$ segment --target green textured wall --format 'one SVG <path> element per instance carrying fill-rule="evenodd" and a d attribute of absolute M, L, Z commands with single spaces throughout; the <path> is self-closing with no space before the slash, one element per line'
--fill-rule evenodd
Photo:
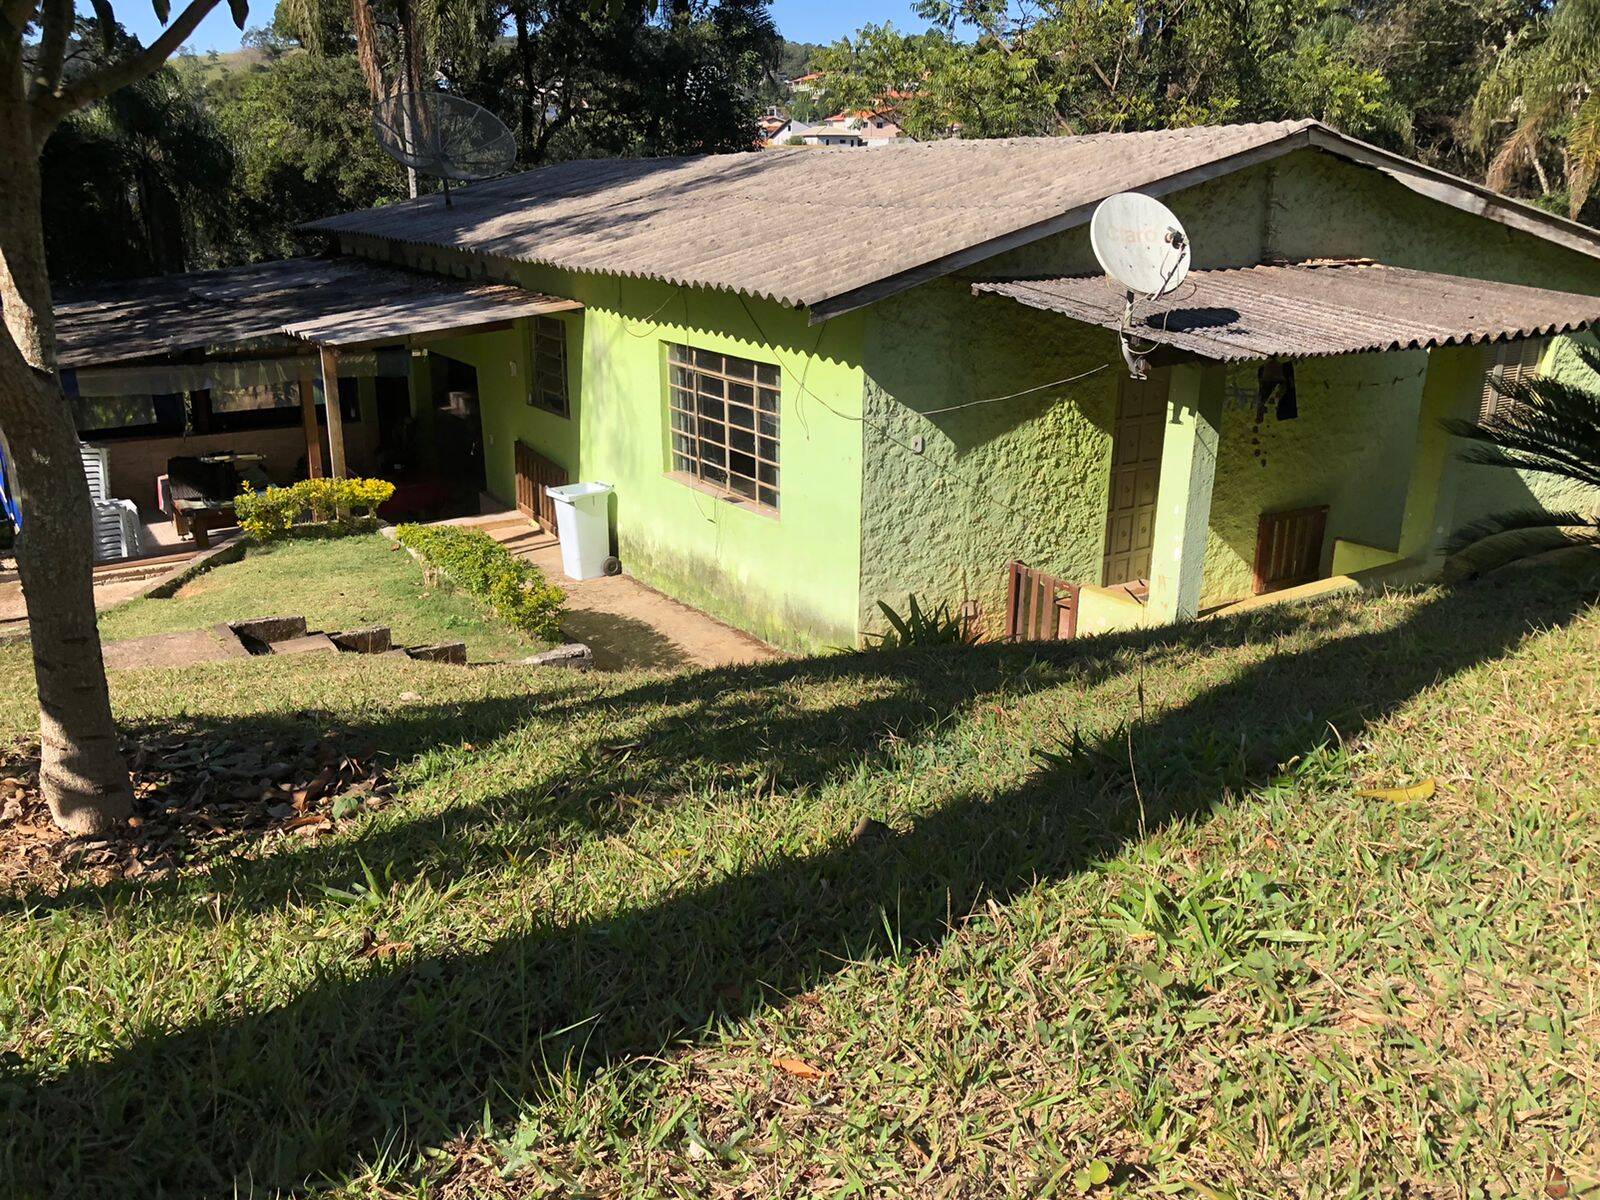
<path fill-rule="evenodd" d="M 1303 150 L 1163 197 L 1191 234 L 1195 268 L 1246 267 L 1272 258 L 1369 257 L 1389 264 L 1600 295 L 1600 263 L 1537 237 L 1425 198 L 1390 177 L 1316 150 Z M 1098 273 L 1085 226 L 1080 226 L 986 261 L 971 273 L 988 277 Z"/>
<path fill-rule="evenodd" d="M 1256 368 L 1251 364 L 1230 369 L 1206 555 L 1203 606 L 1250 595 L 1259 515 L 1325 503 L 1329 506 L 1324 569 L 1335 537 L 1380 546 L 1393 546 L 1398 532 L 1417 432 L 1417 416 L 1428 355 L 1421 351 L 1308 360 L 1296 364 L 1298 417 L 1280 422 L 1271 407 L 1258 425 L 1255 414 Z"/>
<path fill-rule="evenodd" d="M 1003 613 L 1004 566 L 1014 557 L 1070 578 L 1098 577 L 1105 518 L 1104 482 L 1108 466 L 1117 372 L 1106 364 L 1116 355 L 1115 337 L 993 297 L 975 298 L 964 284 L 948 280 L 925 285 L 872 306 L 863 359 L 867 374 L 861 526 L 861 596 L 863 628 L 880 629 L 879 599 L 902 608 L 908 591 L 933 601 L 976 600 L 991 624 Z M 979 402 L 1098 369 L 1090 378 L 994 403 Z M 924 416 L 959 404 L 972 407 Z"/>
<path fill-rule="evenodd" d="M 437 342 L 438 350 L 478 368 L 489 489 L 504 501 L 514 497 L 514 442 L 520 438 L 567 468 L 574 477 L 614 484 L 612 517 L 618 552 L 628 573 L 678 599 L 786 648 L 813 650 L 856 644 L 859 601 L 863 313 L 809 327 L 804 314 L 764 301 L 637 280 L 570 274 L 519 264 L 495 263 L 490 273 L 585 304 L 581 314 L 568 314 L 571 418 L 566 420 L 526 404 L 526 345 L 521 330 Z M 775 515 L 721 499 L 669 476 L 665 348 L 670 341 L 776 364 L 782 368 L 780 411 L 781 513 Z M 446 274 L 476 274 L 484 264 L 447 251 L 412 248 L 383 255 Z"/>

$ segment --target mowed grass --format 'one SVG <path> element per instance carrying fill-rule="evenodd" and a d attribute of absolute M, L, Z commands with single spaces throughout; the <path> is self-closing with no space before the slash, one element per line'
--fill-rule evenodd
<path fill-rule="evenodd" d="M 425 587 L 422 569 L 404 550 L 379 534 L 334 539 L 293 541 L 252 549 L 245 559 L 198 576 L 171 598 L 137 600 L 108 611 L 101 620 L 103 638 L 113 640 L 194 628 L 252 616 L 305 615 L 311 629 L 335 631 L 376 624 L 390 624 L 397 644 L 415 645 L 463 640 L 472 660 L 523 657 L 543 647 L 503 625 L 468 596 L 447 587 Z"/>
<path fill-rule="evenodd" d="M 1446 590 L 1270 609 L 1200 625 L 1056 645 L 848 654 L 685 675 L 580 676 L 508 666 L 469 671 L 381 660 L 271 661 L 112 680 L 119 717 L 133 729 L 188 721 L 199 735 L 315 727 L 403 755 L 399 802 L 318 843 L 294 840 L 159 880 L 0 899 L 0 1195 L 949 1196 L 1449 1197 L 1583 1195 L 1598 1167 L 1600 840 L 1600 574 L 1572 566 Z M 1438 791 L 1420 804 L 1359 792 L 1432 779 Z"/>

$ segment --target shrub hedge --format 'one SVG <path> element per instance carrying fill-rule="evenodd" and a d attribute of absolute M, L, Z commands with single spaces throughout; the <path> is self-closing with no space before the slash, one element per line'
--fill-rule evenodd
<path fill-rule="evenodd" d="M 293 536 L 351 533 L 376 528 L 376 509 L 394 495 L 394 484 L 380 479 L 321 479 L 303 480 L 287 487 L 274 487 L 258 492 L 249 487 L 233 502 L 241 529 L 253 540 L 266 543 Z"/>
<path fill-rule="evenodd" d="M 535 637 L 551 641 L 559 639 L 559 620 L 564 604 L 564 592 L 546 579 L 538 568 L 514 557 L 505 547 L 481 531 L 448 526 L 399 525 L 396 532 L 399 541 L 449 578 L 457 586 L 487 603 L 504 622 Z"/>

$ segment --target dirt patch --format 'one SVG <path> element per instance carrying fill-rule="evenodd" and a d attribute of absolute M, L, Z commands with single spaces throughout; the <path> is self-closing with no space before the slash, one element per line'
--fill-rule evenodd
<path fill-rule="evenodd" d="M 568 580 L 562 568 L 559 542 L 522 519 L 480 527 L 517 557 L 533 564 L 567 593 L 567 607 L 561 619 L 564 636 L 590 646 L 597 669 L 609 670 L 645 668 L 712 667 L 768 661 L 783 657 L 775 648 L 654 590 L 625 574 L 582 581 Z"/>
<path fill-rule="evenodd" d="M 52 895 L 67 887 L 137 878 L 154 878 L 218 855 L 251 853 L 275 838 L 320 836 L 363 811 L 383 806 L 393 792 L 384 766 L 371 750 L 353 753 L 325 737 L 244 743 L 206 739 L 173 729 L 161 735 L 124 744 L 135 788 L 134 814 L 125 832 L 109 839 L 68 836 L 53 825 L 38 786 L 38 747 L 0 754 L 0 890 Z"/>
<path fill-rule="evenodd" d="M 203 595 L 216 589 L 219 585 L 216 579 L 203 575 L 183 585 L 171 598 L 176 599 L 185 599 Z"/>

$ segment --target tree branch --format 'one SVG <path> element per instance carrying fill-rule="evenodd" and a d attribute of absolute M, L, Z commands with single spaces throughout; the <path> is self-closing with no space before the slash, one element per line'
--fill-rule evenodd
<path fill-rule="evenodd" d="M 152 74 L 179 49 L 201 21 L 220 0 L 192 0 L 189 4 L 149 47 L 129 57 L 110 64 L 35 102 L 34 107 L 35 144 L 40 145 L 63 116 L 86 106 L 120 88 Z"/>
<path fill-rule="evenodd" d="M 31 95 L 35 98 L 53 94 L 60 83 L 66 46 L 73 21 L 74 7 L 72 0 L 44 0 L 41 13 L 41 35 L 35 59 Z"/>

